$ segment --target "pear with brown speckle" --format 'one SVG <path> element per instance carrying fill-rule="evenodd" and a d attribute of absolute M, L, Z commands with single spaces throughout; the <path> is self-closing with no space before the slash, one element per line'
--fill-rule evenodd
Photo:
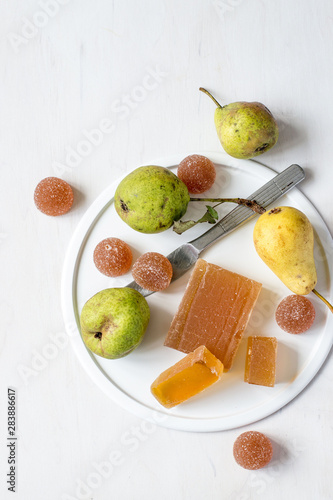
<path fill-rule="evenodd" d="M 206 89 L 201 88 L 199 89 L 205 93 L 214 101 L 217 106 L 214 118 L 216 130 L 221 143 L 225 151 L 232 156 L 241 159 L 249 159 L 262 154 L 272 148 L 276 143 L 278 139 L 278 126 L 271 112 L 262 104 L 258 102 L 245 102 L 241 101 L 222 106 L 218 102 Z"/>

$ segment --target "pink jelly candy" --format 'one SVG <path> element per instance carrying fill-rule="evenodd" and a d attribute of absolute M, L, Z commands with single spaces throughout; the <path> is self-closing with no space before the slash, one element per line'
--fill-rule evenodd
<path fill-rule="evenodd" d="M 137 259 L 133 266 L 132 273 L 134 280 L 143 288 L 150 291 L 159 291 L 168 287 L 172 278 L 173 270 L 170 261 L 163 255 L 156 252 L 147 252 Z"/>
<path fill-rule="evenodd" d="M 128 244 L 122 240 L 114 237 L 110 237 L 101 241 L 94 250 L 93 259 L 96 266 L 99 271 L 109 277 L 115 277 L 123 275 L 130 269 L 132 262 L 132 252 Z"/>
<path fill-rule="evenodd" d="M 271 460 L 273 453 L 273 449 L 272 444 L 268 437 L 261 433 L 256 431 L 249 431 L 241 434 L 234 443 L 233 450 L 233 454 L 236 461 L 243 468 L 251 470 L 257 470 L 267 465 Z"/>
<path fill-rule="evenodd" d="M 47 177 L 40 181 L 36 187 L 34 193 L 34 201 L 37 208 L 46 215 L 55 216 L 63 215 L 71 209 L 74 198 L 73 191 L 70 185 L 64 180 L 54 177 Z"/>
<path fill-rule="evenodd" d="M 289 295 L 282 300 L 277 307 L 275 315 L 276 321 L 280 328 L 289 333 L 294 334 L 299 334 L 304 332 L 312 326 L 315 318 L 315 309 L 311 301 L 303 295 Z"/>
<path fill-rule="evenodd" d="M 211 160 L 201 155 L 193 154 L 183 159 L 178 166 L 177 175 L 184 183 L 187 186 L 189 193 L 198 194 L 202 193 L 211 188 L 214 183 L 216 176 L 216 170 L 214 165 Z"/>

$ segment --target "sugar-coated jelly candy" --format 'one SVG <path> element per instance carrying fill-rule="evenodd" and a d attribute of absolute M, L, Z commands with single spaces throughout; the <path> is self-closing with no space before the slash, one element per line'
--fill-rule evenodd
<path fill-rule="evenodd" d="M 34 201 L 37 208 L 46 215 L 53 216 L 57 216 L 65 214 L 71 209 L 74 198 L 73 191 L 70 185 L 65 181 L 56 177 L 47 177 L 40 181 L 36 187 L 34 193 Z"/>
<path fill-rule="evenodd" d="M 155 252 L 147 252 L 139 257 L 133 265 L 132 274 L 135 281 L 143 288 L 150 291 L 159 291 L 163 290 L 169 286 L 173 272 L 172 266 L 169 260 L 162 254 Z"/>
<path fill-rule="evenodd" d="M 272 444 L 268 437 L 261 433 L 256 431 L 248 431 L 241 434 L 234 443 L 233 450 L 233 454 L 236 461 L 243 468 L 251 470 L 257 470 L 267 465 L 271 460 L 273 453 L 273 449 Z"/>
<path fill-rule="evenodd" d="M 194 154 L 188 156 L 181 161 L 178 167 L 177 175 L 184 183 L 187 186 L 189 193 L 198 194 L 202 193 L 211 188 L 214 183 L 216 176 L 216 170 L 214 165 L 211 160 L 202 155 Z"/>
<path fill-rule="evenodd" d="M 132 252 L 128 244 L 122 240 L 114 237 L 110 237 L 101 241 L 94 250 L 93 259 L 96 266 L 99 271 L 109 277 L 115 277 L 123 275 L 130 269 L 132 262 Z"/>
<path fill-rule="evenodd" d="M 204 346 L 199 346 L 196 350 L 189 354 L 159 375 L 151 386 L 151 391 L 160 404 L 167 408 L 171 408 L 181 403 L 198 394 L 216 382 L 221 378 L 223 371 L 223 364 Z"/>
<path fill-rule="evenodd" d="M 276 369 L 277 345 L 277 339 L 274 337 L 250 336 L 248 339 L 246 360 L 245 369 L 244 380 L 250 384 L 262 385 L 263 386 L 274 387 L 275 383 Z"/>
<path fill-rule="evenodd" d="M 315 309 L 311 301 L 307 297 L 300 295 L 289 295 L 282 300 L 277 307 L 275 315 L 276 321 L 280 328 L 289 333 L 294 334 L 299 334 L 308 330 L 313 324 L 315 317 Z"/>

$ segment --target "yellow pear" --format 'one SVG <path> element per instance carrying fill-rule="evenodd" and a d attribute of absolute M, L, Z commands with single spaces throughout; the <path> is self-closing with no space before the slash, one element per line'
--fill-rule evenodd
<path fill-rule="evenodd" d="M 314 238 L 312 225 L 304 213 L 294 207 L 281 206 L 266 212 L 260 216 L 255 225 L 253 234 L 254 244 L 257 252 L 261 258 L 268 266 L 293 293 L 300 295 L 307 295 L 313 290 L 317 282 L 317 276 L 313 252 Z"/>

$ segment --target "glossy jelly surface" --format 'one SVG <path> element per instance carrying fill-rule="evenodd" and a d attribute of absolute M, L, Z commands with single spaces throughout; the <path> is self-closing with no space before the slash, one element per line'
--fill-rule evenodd
<path fill-rule="evenodd" d="M 195 265 L 177 311 L 173 319 L 165 341 L 164 345 L 187 353 L 192 351 L 200 345 L 204 345 L 223 363 L 225 371 L 230 369 L 262 286 L 260 283 L 238 274 L 224 269 L 214 264 L 209 263 L 199 258 Z"/>
<path fill-rule="evenodd" d="M 275 383 L 276 371 L 277 345 L 277 339 L 273 337 L 250 336 L 248 339 L 246 360 L 244 380 L 250 384 L 263 385 L 263 386 L 274 387 Z"/>
<path fill-rule="evenodd" d="M 197 394 L 201 392 L 221 378 L 223 371 L 223 364 L 204 346 L 199 346 L 195 351 L 189 354 L 170 368 L 161 373 L 151 386 L 151 391 L 160 404 L 167 408 L 171 408 L 187 400 Z"/>

